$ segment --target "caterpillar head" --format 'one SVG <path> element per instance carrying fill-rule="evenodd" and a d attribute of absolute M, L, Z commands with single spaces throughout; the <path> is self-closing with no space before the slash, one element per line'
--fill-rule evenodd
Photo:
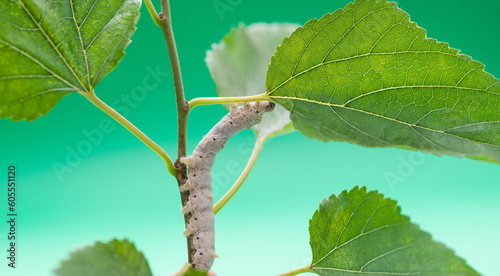
<path fill-rule="evenodd" d="M 274 109 L 275 105 L 275 104 L 271 102 L 267 102 L 267 104 L 265 106 L 265 111 L 268 112 L 272 111 Z"/>
<path fill-rule="evenodd" d="M 271 102 L 256 102 L 254 106 L 254 110 L 257 114 L 262 112 L 269 112 L 273 110 L 275 106 L 275 104 Z"/>

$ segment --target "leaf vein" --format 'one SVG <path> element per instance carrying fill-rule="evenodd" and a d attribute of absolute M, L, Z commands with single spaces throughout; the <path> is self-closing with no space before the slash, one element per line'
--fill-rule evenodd
<path fill-rule="evenodd" d="M 35 18 L 29 9 L 24 5 L 23 1 L 26 1 L 24 0 L 19 0 L 18 2 L 29 17 L 33 22 L 40 30 L 59 57 L 64 63 L 69 70 L 73 75 L 80 85 L 82 85 L 83 90 L 88 90 L 85 86 L 81 81 L 74 70 L 73 69 L 68 62 L 68 61 L 56 46 L 50 37 L 45 31 L 40 24 Z"/>
<path fill-rule="evenodd" d="M 1 39 L 0 38 L 0 43 L 2 43 L 13 50 L 24 56 L 28 58 L 37 64 L 42 68 L 52 75 L 76 90 L 80 89 L 76 87 L 65 79 L 54 72 L 47 67 L 47 66 L 36 59 L 29 54 L 9 43 Z"/>

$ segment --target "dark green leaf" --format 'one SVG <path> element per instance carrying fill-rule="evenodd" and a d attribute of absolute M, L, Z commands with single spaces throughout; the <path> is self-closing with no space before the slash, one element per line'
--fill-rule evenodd
<path fill-rule="evenodd" d="M 409 15 L 397 7 L 393 2 L 369 0 L 358 0 L 331 14 L 327 14 L 319 20 L 311 20 L 284 40 L 273 57 L 267 73 L 266 84 L 267 94 L 291 111 L 291 118 L 295 127 L 307 136 L 325 141 L 345 141 L 369 147 L 392 147 L 409 148 L 437 154 L 446 154 L 500 163 L 500 81 L 484 71 L 484 65 L 433 39 L 427 39 L 425 30 L 409 20 Z"/>
<path fill-rule="evenodd" d="M 349 192 L 345 191 L 338 196 L 332 195 L 328 200 L 324 199 L 310 221 L 309 231 L 311 237 L 310 244 L 312 249 L 313 257 L 311 268 L 321 275 L 365 275 L 369 276 L 384 275 L 420 275 L 424 276 L 463 275 L 479 275 L 450 249 L 440 243 L 433 241 L 430 235 L 420 230 L 417 225 L 410 223 L 409 218 L 401 214 L 396 202 L 374 191 L 366 193 L 366 187 L 360 188 L 356 187 Z"/>
<path fill-rule="evenodd" d="M 63 96 L 78 91 L 89 93 L 107 74 L 113 70 L 124 55 L 124 50 L 128 45 L 138 19 L 141 0 L 66 0 L 56 1 L 34 0 L 0 0 L 0 117 L 16 120 L 33 120 L 48 113 Z"/>
<path fill-rule="evenodd" d="M 77 251 L 71 254 L 69 260 L 63 261 L 60 267 L 55 271 L 57 276 L 108 276 L 112 275 L 129 276 L 151 276 L 152 274 L 147 261 L 142 252 L 138 251 L 133 244 L 127 240 L 120 241 L 115 239 L 105 244 L 98 242 L 94 245 Z"/>

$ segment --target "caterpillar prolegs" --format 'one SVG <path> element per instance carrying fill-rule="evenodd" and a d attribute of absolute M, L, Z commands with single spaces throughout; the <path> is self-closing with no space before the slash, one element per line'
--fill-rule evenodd
<path fill-rule="evenodd" d="M 195 250 L 193 258 L 193 264 L 195 269 L 209 271 L 216 256 L 214 241 L 214 220 L 211 169 L 215 161 L 216 154 L 222 149 L 230 138 L 243 129 L 249 129 L 256 124 L 261 122 L 263 114 L 274 109 L 274 104 L 269 102 L 257 102 L 253 104 L 247 103 L 240 107 L 233 103 L 230 112 L 217 123 L 201 141 L 189 157 L 181 157 L 180 162 L 188 166 L 188 178 L 183 186 L 180 187 L 181 191 L 190 191 L 189 199 L 185 206 L 181 210 L 183 214 L 191 213 L 192 215 L 184 233 L 186 237 L 193 235 L 193 243 Z"/>

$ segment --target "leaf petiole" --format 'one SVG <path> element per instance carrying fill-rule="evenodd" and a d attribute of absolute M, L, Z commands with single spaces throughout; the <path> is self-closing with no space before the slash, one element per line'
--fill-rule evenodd
<path fill-rule="evenodd" d="M 256 95 L 236 97 L 202 97 L 193 99 L 188 103 L 189 105 L 190 110 L 191 110 L 195 107 L 201 105 L 224 104 L 233 102 L 238 103 L 244 102 L 267 101 L 272 101 L 272 99 L 265 94 L 260 94 L 262 95 Z"/>
<path fill-rule="evenodd" d="M 263 145 L 267 138 L 267 137 L 263 138 L 257 138 L 251 156 L 244 169 L 236 181 L 226 194 L 214 205 L 214 214 L 217 214 L 229 201 L 236 193 L 242 185 L 248 176 L 256 162 L 261 150 Z"/>
<path fill-rule="evenodd" d="M 296 275 L 307 272 L 315 273 L 310 267 L 310 265 L 307 265 L 302 267 L 283 273 L 276 276 L 289 276 Z"/>
<path fill-rule="evenodd" d="M 165 162 L 167 166 L 169 173 L 175 176 L 177 171 L 171 159 L 167 153 L 159 146 L 141 131 L 134 125 L 125 118 L 120 114 L 97 97 L 92 89 L 90 93 L 82 92 L 77 92 L 86 98 L 97 107 L 103 111 L 123 126 L 138 138 L 160 156 Z"/>
<path fill-rule="evenodd" d="M 151 1 L 152 0 L 143 0 L 153 20 L 156 25 L 161 27 L 162 25 L 162 20 L 160 19 L 159 15 L 154 7 L 154 6 Z"/>

